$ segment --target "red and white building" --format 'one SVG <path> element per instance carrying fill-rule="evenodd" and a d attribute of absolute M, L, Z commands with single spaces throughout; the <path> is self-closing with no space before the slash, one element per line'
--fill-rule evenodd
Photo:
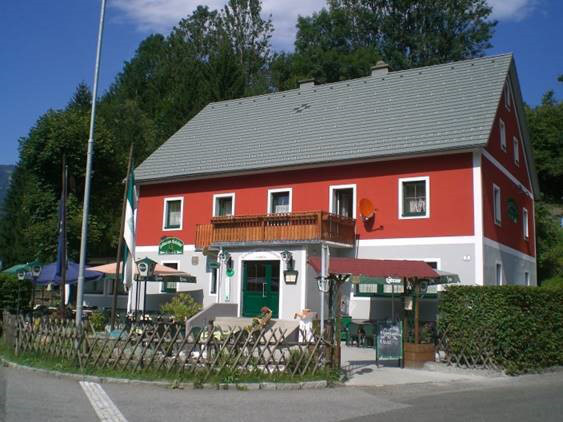
<path fill-rule="evenodd" d="M 319 309 L 316 275 L 307 263 L 308 256 L 319 256 L 322 244 L 329 246 L 331 256 L 352 256 L 360 258 L 424 260 L 436 268 L 458 274 L 464 284 L 478 285 L 505 284 L 536 285 L 536 253 L 534 203 L 538 188 L 513 56 L 501 55 L 392 73 L 385 65 L 376 66 L 369 77 L 323 85 L 306 81 L 296 90 L 210 104 L 135 170 L 139 193 L 136 259 L 147 257 L 196 276 L 197 284 L 171 285 L 149 284 L 147 308 L 154 308 L 176 290 L 197 290 L 205 307 L 215 303 L 232 303 L 238 317 L 254 315 L 258 305 L 269 305 L 279 319 L 290 319 L 303 308 Z M 388 292 L 383 285 L 372 289 L 348 286 L 347 307 L 354 318 L 383 318 L 389 315 Z M 289 252 L 299 273 L 296 284 L 285 283 L 283 273 L 287 266 L 283 252 Z M 365 223 L 357 205 L 364 198 L 375 207 L 375 215 Z M 183 247 L 171 254 L 158 246 L 174 237 Z M 231 259 L 226 263 L 215 258 L 220 251 Z"/>

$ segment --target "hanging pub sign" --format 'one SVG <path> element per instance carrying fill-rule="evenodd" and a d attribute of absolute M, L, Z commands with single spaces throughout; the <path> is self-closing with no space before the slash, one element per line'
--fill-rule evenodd
<path fill-rule="evenodd" d="M 163 237 L 160 242 L 158 251 L 159 255 L 179 255 L 183 254 L 184 250 L 184 242 L 176 237 Z"/>
<path fill-rule="evenodd" d="M 509 198 L 507 201 L 507 213 L 509 218 L 515 223 L 518 221 L 519 213 L 518 206 L 516 202 L 513 198 Z"/>

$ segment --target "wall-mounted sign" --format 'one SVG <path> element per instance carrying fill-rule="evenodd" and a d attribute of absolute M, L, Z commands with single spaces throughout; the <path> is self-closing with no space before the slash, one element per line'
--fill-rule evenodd
<path fill-rule="evenodd" d="M 158 253 L 161 255 L 174 255 L 183 254 L 184 248 L 184 242 L 176 237 L 165 237 L 160 241 Z"/>
<path fill-rule="evenodd" d="M 516 201 L 512 198 L 508 198 L 507 203 L 507 213 L 509 218 L 515 223 L 518 221 L 519 213 L 518 205 L 517 205 Z"/>

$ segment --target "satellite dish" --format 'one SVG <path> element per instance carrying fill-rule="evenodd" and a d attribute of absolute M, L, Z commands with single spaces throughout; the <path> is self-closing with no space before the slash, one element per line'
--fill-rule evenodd
<path fill-rule="evenodd" d="M 361 216 L 364 221 L 366 221 L 374 217 L 374 206 L 372 202 L 368 199 L 366 198 L 362 198 L 359 202 L 359 208 Z"/>

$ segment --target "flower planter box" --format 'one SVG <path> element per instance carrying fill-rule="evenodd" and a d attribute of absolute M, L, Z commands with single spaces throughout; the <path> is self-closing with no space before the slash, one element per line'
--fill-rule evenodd
<path fill-rule="evenodd" d="M 419 368 L 423 367 L 425 362 L 435 362 L 435 344 L 424 344 L 404 343 L 404 363 L 406 368 Z"/>

